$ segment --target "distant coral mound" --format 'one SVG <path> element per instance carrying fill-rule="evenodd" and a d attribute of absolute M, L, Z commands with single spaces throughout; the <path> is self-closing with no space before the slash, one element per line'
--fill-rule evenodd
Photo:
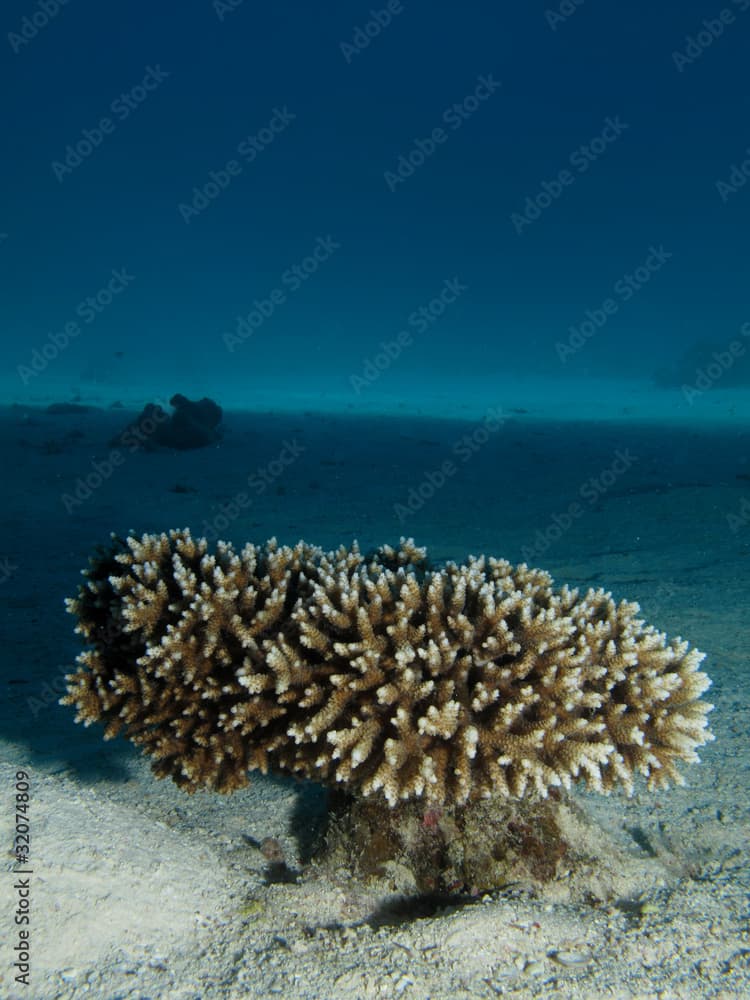
<path fill-rule="evenodd" d="M 194 402 L 178 393 L 169 400 L 174 412 L 170 415 L 160 405 L 152 403 L 147 404 L 136 419 L 128 424 L 110 443 L 113 447 L 125 446 L 134 449 L 154 450 L 161 447 L 186 450 L 204 447 L 220 440 L 223 409 L 214 401 L 206 397 Z"/>
<path fill-rule="evenodd" d="M 389 807 L 418 798 L 428 805 L 453 807 L 488 797 L 546 796 L 550 789 L 580 780 L 603 794 L 620 785 L 630 792 L 638 772 L 653 790 L 681 780 L 677 764 L 697 760 L 695 749 L 712 738 L 705 725 L 710 706 L 699 699 L 711 681 L 697 668 L 705 656 L 680 639 L 671 640 L 638 618 L 638 604 L 615 601 L 602 590 L 555 589 L 548 573 L 486 556 L 431 569 L 425 551 L 408 540 L 365 557 L 355 544 L 329 553 L 300 541 L 295 547 L 247 544 L 240 552 L 222 541 L 210 552 L 207 542 L 182 531 L 117 540 L 93 558 L 77 597 L 67 602 L 89 649 L 80 655 L 64 703 L 77 706 L 79 722 L 103 722 L 107 739 L 123 732 L 154 758 L 153 769 L 191 792 L 203 786 L 227 793 L 246 784 L 249 770 L 285 772 L 341 788 L 360 797 L 376 797 Z"/>

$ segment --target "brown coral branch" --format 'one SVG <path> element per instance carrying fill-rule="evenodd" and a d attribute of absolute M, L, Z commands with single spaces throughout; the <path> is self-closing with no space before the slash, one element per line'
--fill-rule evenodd
<path fill-rule="evenodd" d="M 407 799 L 451 807 L 497 795 L 518 797 L 581 781 L 604 794 L 619 784 L 632 792 L 634 775 L 642 773 L 651 789 L 682 781 L 676 764 L 697 760 L 696 748 L 712 738 L 705 725 L 710 706 L 699 699 L 711 682 L 698 668 L 705 655 L 643 623 L 636 603 L 616 602 L 604 591 L 555 590 L 547 573 L 484 556 L 434 570 L 411 539 L 365 557 L 356 545 L 328 553 L 301 542 L 294 547 L 217 544 L 215 551 L 185 530 L 118 541 L 93 559 L 77 598 L 67 602 L 90 649 L 81 654 L 63 703 L 77 706 L 79 722 L 103 722 L 107 739 L 121 731 L 154 758 L 154 770 L 192 791 L 203 786 L 227 792 L 246 784 L 248 770 L 282 771 L 385 800 L 391 807 Z"/>

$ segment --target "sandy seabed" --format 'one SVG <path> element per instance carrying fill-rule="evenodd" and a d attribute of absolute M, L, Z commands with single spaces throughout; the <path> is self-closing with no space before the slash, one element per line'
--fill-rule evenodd
<path fill-rule="evenodd" d="M 123 452 L 87 497 L 76 485 L 110 458 L 109 439 L 133 414 L 126 409 L 95 408 L 83 413 L 51 415 L 40 406 L 17 404 L 0 412 L 4 469 L 1 565 L 3 696 L 0 706 L 0 821 L 5 848 L 0 945 L 0 995 L 5 998 L 113 998 L 392 997 L 419 1000 L 463 997 L 676 998 L 750 997 L 748 914 L 750 809 L 750 680 L 747 667 L 750 528 L 750 425 L 724 414 L 719 426 L 686 421 L 554 419 L 530 406 L 507 407 L 501 428 L 472 448 L 482 415 L 389 414 L 227 412 L 225 438 L 214 448 L 182 453 Z M 156 531 L 186 526 L 233 540 L 304 539 L 330 548 L 358 537 L 363 549 L 410 534 L 437 559 L 462 559 L 471 551 L 536 562 L 562 583 L 600 587 L 641 603 L 645 619 L 706 651 L 715 742 L 702 749 L 702 764 L 685 767 L 686 788 L 605 798 L 577 791 L 573 797 L 590 821 L 590 853 L 603 861 L 547 885 L 519 884 L 470 900 L 418 901 L 384 883 L 366 884 L 343 870 L 321 870 L 306 862 L 306 849 L 324 821 L 325 798 L 315 786 L 262 776 L 234 796 L 185 795 L 170 783 L 156 781 L 131 745 L 74 724 L 72 711 L 56 704 L 79 647 L 62 599 L 75 592 L 89 553 L 113 531 Z M 18 769 L 30 774 L 30 987 L 14 982 L 16 889 L 12 851 L 14 781 Z M 281 842 L 290 877 L 276 878 L 259 846 L 266 837 Z M 427 499 L 419 488 L 448 459 L 456 468 Z"/>

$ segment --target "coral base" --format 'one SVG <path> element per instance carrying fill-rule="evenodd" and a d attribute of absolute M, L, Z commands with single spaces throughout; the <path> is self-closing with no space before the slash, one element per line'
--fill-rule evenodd
<path fill-rule="evenodd" d="M 419 892 L 453 892 L 474 894 L 496 889 L 517 881 L 548 882 L 568 871 L 576 859 L 563 832 L 571 807 L 558 797 L 545 799 L 485 799 L 454 809 L 428 807 L 411 801 L 392 809 L 376 799 L 357 799 L 339 794 L 333 797 L 324 860 L 349 867 L 364 877 L 390 876 L 401 888 Z"/>

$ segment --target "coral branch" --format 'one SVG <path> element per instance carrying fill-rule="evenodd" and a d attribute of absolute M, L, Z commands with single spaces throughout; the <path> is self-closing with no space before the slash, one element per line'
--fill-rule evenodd
<path fill-rule="evenodd" d="M 604 794 L 619 785 L 632 792 L 634 775 L 642 773 L 651 789 L 682 781 L 676 764 L 697 760 L 696 748 L 713 738 L 705 726 L 709 705 L 699 699 L 711 682 L 699 669 L 703 654 L 643 623 L 636 603 L 616 602 L 602 590 L 555 589 L 548 573 L 485 556 L 435 569 L 410 539 L 365 557 L 356 545 L 328 553 L 302 542 L 293 547 L 218 544 L 214 551 L 184 530 L 117 541 L 93 559 L 77 597 L 67 603 L 89 648 L 81 654 L 63 702 L 77 707 L 79 721 L 104 723 L 107 738 L 123 732 L 154 758 L 154 771 L 191 791 L 203 786 L 226 792 L 243 786 L 251 770 L 289 772 L 395 805 L 420 798 L 426 805 L 455 807 L 490 796 L 547 795 L 548 789 L 579 781 Z"/>

